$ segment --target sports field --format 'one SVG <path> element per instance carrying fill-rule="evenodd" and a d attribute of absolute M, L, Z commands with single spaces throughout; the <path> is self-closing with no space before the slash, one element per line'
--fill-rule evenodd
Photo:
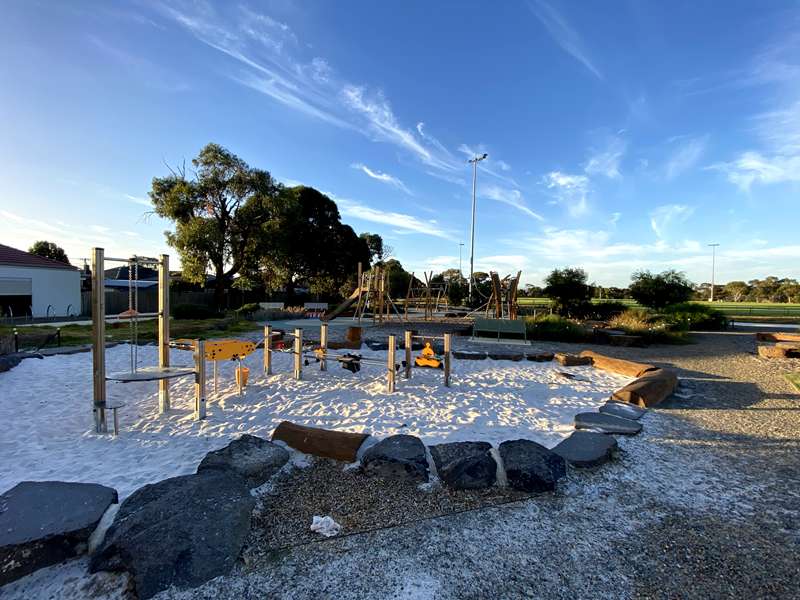
<path fill-rule="evenodd" d="M 734 302 L 699 302 L 695 303 L 711 306 L 729 317 L 781 317 L 800 318 L 800 304 L 780 303 Z M 529 307 L 550 307 L 551 301 L 547 298 L 524 298 L 519 298 L 519 305 Z M 619 302 L 634 307 L 640 306 L 634 299 L 608 300 L 592 299 L 594 303 L 607 302 Z"/>

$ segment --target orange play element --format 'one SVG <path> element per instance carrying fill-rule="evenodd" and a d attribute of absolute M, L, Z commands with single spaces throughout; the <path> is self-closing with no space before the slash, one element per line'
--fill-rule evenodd
<path fill-rule="evenodd" d="M 206 360 L 218 361 L 242 359 L 256 350 L 256 344 L 251 341 L 245 341 L 230 339 L 224 340 L 209 340 L 205 342 L 205 356 Z M 179 339 L 174 342 L 176 346 L 191 348 L 193 341 L 188 339 Z"/>
<path fill-rule="evenodd" d="M 442 368 L 442 362 L 441 358 L 437 357 L 429 342 L 426 342 L 421 354 L 421 355 L 415 358 L 415 365 L 419 367 L 438 368 Z"/>
<path fill-rule="evenodd" d="M 236 382 L 238 387 L 246 387 L 249 377 L 249 367 L 237 367 L 235 371 Z"/>
<path fill-rule="evenodd" d="M 129 309 L 125 311 L 124 311 L 118 315 L 118 318 L 123 319 L 133 318 L 139 315 L 138 311 L 137 311 L 133 309 Z"/>

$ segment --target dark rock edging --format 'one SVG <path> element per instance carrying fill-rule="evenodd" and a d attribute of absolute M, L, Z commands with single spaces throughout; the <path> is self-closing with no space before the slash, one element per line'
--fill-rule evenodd
<path fill-rule="evenodd" d="M 497 464 L 491 452 L 492 446 L 486 442 L 453 442 L 428 446 L 440 479 L 447 485 L 454 489 L 480 489 L 490 487 L 496 483 L 497 469 Z"/>
<path fill-rule="evenodd" d="M 429 470 L 425 445 L 417 436 L 403 434 L 388 437 L 380 441 L 365 451 L 362 457 L 362 469 L 364 473 L 389 478 L 407 478 L 424 482 L 428 480 Z"/>
<path fill-rule="evenodd" d="M 512 488 L 527 492 L 539 492 L 554 491 L 558 480 L 566 476 L 566 463 L 563 458 L 538 443 L 528 440 L 521 439 L 502 442 L 499 447 L 499 453 L 503 462 L 508 482 Z"/>
<path fill-rule="evenodd" d="M 118 501 L 117 490 L 97 484 L 50 481 L 36 482 L 26 481 L 18 484 L 0 496 L 0 586 L 47 566 L 52 565 L 86 552 L 88 540 L 107 509 Z"/>
<path fill-rule="evenodd" d="M 290 456 L 288 451 L 284 448 L 267 440 L 246 434 L 230 442 L 227 446 L 207 453 L 197 468 L 197 472 L 213 469 L 230 470 L 244 479 L 250 487 L 257 487 L 263 484 L 288 462 Z"/>
<path fill-rule="evenodd" d="M 582 430 L 593 430 L 608 434 L 635 435 L 639 433 L 642 429 L 642 425 L 637 421 L 609 414 L 597 412 L 586 412 L 575 415 L 574 422 L 575 429 Z"/>
<path fill-rule="evenodd" d="M 590 468 L 600 466 L 612 459 L 618 448 L 617 442 L 613 436 L 601 433 L 577 430 L 553 448 L 553 452 L 565 459 L 572 466 L 578 468 Z"/>

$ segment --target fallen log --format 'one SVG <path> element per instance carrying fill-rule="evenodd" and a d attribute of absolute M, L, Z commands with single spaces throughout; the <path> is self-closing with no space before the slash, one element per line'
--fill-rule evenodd
<path fill-rule="evenodd" d="M 272 441 L 282 441 L 292 448 L 305 453 L 346 462 L 355 462 L 359 448 L 369 434 L 346 432 L 303 426 L 287 421 L 282 421 L 275 429 L 272 435 Z"/>
<path fill-rule="evenodd" d="M 672 371 L 664 369 L 658 369 L 645 373 L 640 377 L 612 394 L 612 399 L 630 403 L 642 407 L 652 407 L 658 405 L 675 391 L 678 381 L 676 374 Z"/>
<path fill-rule="evenodd" d="M 755 334 L 758 341 L 769 342 L 800 342 L 800 333 L 770 332 L 759 332 Z"/>
<path fill-rule="evenodd" d="M 656 370 L 659 368 L 650 364 L 636 362 L 605 356 L 590 350 L 583 350 L 579 356 L 591 358 L 593 366 L 598 369 L 615 373 L 631 377 L 641 377 L 644 373 Z"/>

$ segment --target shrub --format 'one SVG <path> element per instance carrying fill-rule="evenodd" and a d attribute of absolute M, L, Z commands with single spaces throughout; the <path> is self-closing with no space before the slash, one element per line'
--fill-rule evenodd
<path fill-rule="evenodd" d="M 531 339 L 566 342 L 580 342 L 587 341 L 589 336 L 586 330 L 581 326 L 575 322 L 566 318 L 556 315 L 547 315 L 539 317 L 529 317 L 525 318 L 527 335 Z"/>
<path fill-rule="evenodd" d="M 246 303 L 241 306 L 233 312 L 239 317 L 242 317 L 246 319 L 252 319 L 256 313 L 262 310 L 258 303 Z"/>
<path fill-rule="evenodd" d="M 671 330 L 664 318 L 658 315 L 654 315 L 643 309 L 629 309 L 610 320 L 610 324 L 613 328 L 621 330 L 627 334 L 641 337 L 645 343 L 685 343 L 685 335 Z"/>
<path fill-rule="evenodd" d="M 671 329 L 682 331 L 694 330 L 711 331 L 721 331 L 727 329 L 728 321 L 726 317 L 720 312 L 711 307 L 704 305 L 686 302 L 666 307 L 662 312 L 667 323 Z"/>
<path fill-rule="evenodd" d="M 546 286 L 543 291 L 545 296 L 553 299 L 553 307 L 556 312 L 563 316 L 579 317 L 586 313 L 591 296 L 591 288 L 587 283 L 588 276 L 584 270 L 579 268 L 565 268 L 552 271 L 545 280 Z"/>
<path fill-rule="evenodd" d="M 627 304 L 620 302 L 601 302 L 594 304 L 589 304 L 584 318 L 602 321 L 607 321 L 623 313 L 629 308 Z"/>
<path fill-rule="evenodd" d="M 683 273 L 673 270 L 668 270 L 658 274 L 653 274 L 648 271 L 635 272 L 632 277 L 632 283 L 629 288 L 631 297 L 643 306 L 659 310 L 671 305 L 685 302 L 691 299 L 693 292 L 693 287 Z"/>
<path fill-rule="evenodd" d="M 177 320 L 182 320 L 205 319 L 215 318 L 221 316 L 215 310 L 205 305 L 197 304 L 177 304 L 172 309 L 172 316 Z"/>

